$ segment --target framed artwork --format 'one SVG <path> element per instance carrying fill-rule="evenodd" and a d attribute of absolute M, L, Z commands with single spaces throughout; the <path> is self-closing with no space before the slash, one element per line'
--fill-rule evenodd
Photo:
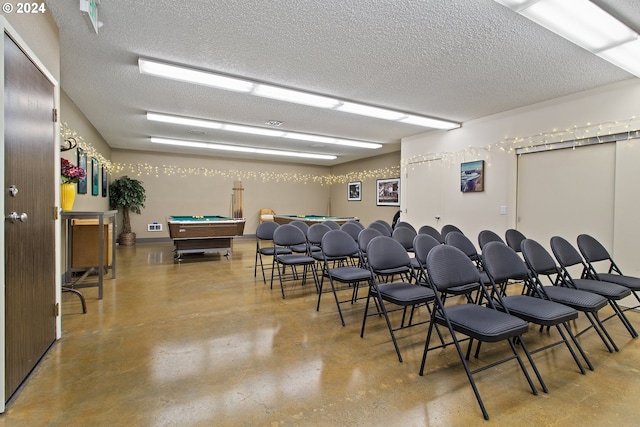
<path fill-rule="evenodd" d="M 92 195 L 94 196 L 98 196 L 99 192 L 100 179 L 99 174 L 99 164 L 97 159 L 95 158 L 91 158 L 92 185 Z"/>
<path fill-rule="evenodd" d="M 389 179 L 381 179 L 377 180 L 377 191 L 376 204 L 379 206 L 400 206 L 400 178 L 393 178 Z"/>
<path fill-rule="evenodd" d="M 85 178 L 79 180 L 77 190 L 78 194 L 87 194 L 87 176 L 89 175 L 87 169 L 87 160 L 86 153 L 83 149 L 79 148 L 77 150 L 77 164 L 79 168 L 81 168 L 87 172 Z"/>
<path fill-rule="evenodd" d="M 362 184 L 359 180 L 358 182 L 349 182 L 348 185 L 348 201 L 361 201 L 362 199 L 361 188 Z"/>
<path fill-rule="evenodd" d="M 102 167 L 102 197 L 107 197 L 108 195 L 108 173 L 107 169 L 103 166 Z"/>
<path fill-rule="evenodd" d="M 461 173 L 460 188 L 462 192 L 480 192 L 484 191 L 484 160 L 478 160 L 480 161 L 465 162 L 461 164 Z"/>

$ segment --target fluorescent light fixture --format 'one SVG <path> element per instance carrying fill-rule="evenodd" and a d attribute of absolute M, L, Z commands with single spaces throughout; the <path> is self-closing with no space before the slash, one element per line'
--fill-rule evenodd
<path fill-rule="evenodd" d="M 621 22 L 588 0 L 495 0 L 542 26 L 623 69 L 635 75 L 640 77 L 640 57 L 637 46 L 638 34 Z"/>
<path fill-rule="evenodd" d="M 156 121 L 168 123 L 199 127 L 213 129 L 222 129 L 223 125 L 222 123 L 215 122 L 211 121 L 201 120 L 193 118 L 170 115 L 150 112 L 147 112 L 147 119 L 151 121 Z"/>
<path fill-rule="evenodd" d="M 240 133 L 252 134 L 273 137 L 280 137 L 284 135 L 283 131 L 269 129 L 257 127 L 239 125 L 231 124 L 223 124 L 222 130 Z"/>
<path fill-rule="evenodd" d="M 358 148 L 375 149 L 381 148 L 382 144 L 363 141 L 352 140 L 330 137 L 326 136 L 283 131 L 250 126 L 232 124 L 201 119 L 185 117 L 159 113 L 147 112 L 147 119 L 153 121 L 157 121 L 176 124 L 214 129 L 272 137 L 281 137 L 291 139 L 328 144 L 346 146 Z"/>
<path fill-rule="evenodd" d="M 264 149 L 232 145 L 182 140 L 154 137 L 149 138 L 152 143 L 178 146 L 194 148 L 200 148 L 224 151 L 238 152 L 254 154 L 259 154 L 290 157 L 304 158 L 326 160 L 333 160 L 338 157 L 334 155 L 328 155 L 278 150 Z"/>
<path fill-rule="evenodd" d="M 608 61 L 634 75 L 640 78 L 640 39 L 635 40 L 598 53 L 599 56 Z"/>
<path fill-rule="evenodd" d="M 438 129 L 447 130 L 455 129 L 460 127 L 460 123 L 454 123 L 446 121 L 440 120 L 419 116 L 411 115 L 407 115 L 407 116 L 399 120 L 401 122 L 420 126 Z"/>
<path fill-rule="evenodd" d="M 140 73 L 191 83 L 227 90 L 239 92 L 250 92 L 254 87 L 254 83 L 246 80 L 234 78 L 186 67 L 168 64 L 139 58 L 138 62 Z"/>
<path fill-rule="evenodd" d="M 282 88 L 274 86 L 262 84 L 257 84 L 252 94 L 263 97 L 294 103 L 306 105 L 314 107 L 331 109 L 339 105 L 341 101 L 327 97 L 303 92 L 295 90 Z"/>
<path fill-rule="evenodd" d="M 394 121 L 399 120 L 407 116 L 407 114 L 396 111 L 375 107 L 355 103 L 349 102 L 345 102 L 336 108 L 339 111 L 341 111 L 371 117 Z"/>
<path fill-rule="evenodd" d="M 377 107 L 287 88 L 272 85 L 237 77 L 233 77 L 183 66 L 170 64 L 148 59 L 139 58 L 138 62 L 140 73 L 232 91 L 247 93 L 257 96 L 298 104 L 344 112 L 431 128 L 442 129 L 454 129 L 460 127 L 460 123 L 429 118 L 394 110 Z"/>

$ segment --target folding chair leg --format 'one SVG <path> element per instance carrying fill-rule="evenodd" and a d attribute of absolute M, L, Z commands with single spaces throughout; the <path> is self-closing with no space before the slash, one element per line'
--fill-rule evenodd
<path fill-rule="evenodd" d="M 534 361 L 526 347 L 524 342 L 519 336 L 519 344 L 523 350 L 535 374 L 545 393 L 548 393 L 548 389 L 541 376 Z M 513 340 L 509 339 L 510 346 L 511 346 L 524 374 L 525 374 L 533 393 L 537 395 L 537 391 L 531 380 L 531 379 L 516 349 Z"/>
<path fill-rule="evenodd" d="M 377 304 L 384 317 L 396 351 L 399 361 L 403 362 L 399 347 L 397 343 L 393 329 L 386 308 L 382 299 L 379 295 L 376 295 Z M 367 318 L 370 295 L 369 295 L 365 309 L 365 310 L 361 332 L 361 336 L 363 338 L 366 319 Z"/>
<path fill-rule="evenodd" d="M 345 327 L 345 322 L 343 316 L 340 306 L 340 302 L 338 298 L 334 284 L 332 279 L 329 276 L 329 280 L 332 290 L 340 318 L 343 327 L 344 325 Z M 322 292 L 323 282 L 321 282 L 318 290 L 318 294 L 317 311 L 319 311 Z"/>
<path fill-rule="evenodd" d="M 556 329 L 557 329 L 564 342 L 572 356 L 580 371 L 583 375 L 587 373 L 584 369 L 575 352 L 569 343 L 567 339 L 565 334 L 560 326 L 561 325 L 556 325 Z M 573 337 L 572 338 L 574 343 L 579 349 L 583 357 L 586 358 L 586 356 L 579 345 Z M 562 324 L 569 334 L 572 335 L 569 329 L 567 328 L 566 324 Z M 586 359 L 588 363 L 592 370 L 593 370 L 589 361 Z"/>
<path fill-rule="evenodd" d="M 622 310 L 619 306 L 616 301 L 610 301 L 612 307 L 614 311 L 617 315 L 630 334 L 632 338 L 637 338 L 638 334 L 634 328 L 631 324 L 626 316 Z"/>
<path fill-rule="evenodd" d="M 278 276 L 280 284 L 282 296 L 283 299 L 285 299 L 284 287 L 283 285 L 282 274 L 278 265 Z M 283 269 L 286 268 L 285 266 Z"/>
<path fill-rule="evenodd" d="M 605 345 L 610 353 L 616 352 L 620 351 L 618 347 L 611 337 L 607 330 L 604 326 L 597 313 L 585 313 L 587 317 Z M 579 336 L 582 332 L 581 333 L 575 336 Z"/>
<path fill-rule="evenodd" d="M 563 326 L 565 330 L 578 350 L 581 355 L 583 359 L 586 363 L 589 369 L 589 370 L 594 371 L 594 368 L 592 364 L 574 335 L 571 331 L 569 327 L 565 322 Z"/>
<path fill-rule="evenodd" d="M 452 338 L 461 362 L 463 366 L 469 382 L 471 386 L 479 406 L 483 414 L 484 420 L 489 420 L 489 415 L 485 407 L 482 399 L 478 390 L 472 373 L 468 366 L 467 361 L 465 357 L 455 334 L 452 334 Z M 422 377 L 424 370 L 428 346 L 434 323 L 434 319 L 432 318 L 424 351 L 423 358 L 419 373 Z M 535 389 L 532 384 L 530 378 L 528 378 L 530 385 Z M 526 370 L 524 374 L 528 377 Z M 515 348 L 513 348 L 514 352 Z"/>

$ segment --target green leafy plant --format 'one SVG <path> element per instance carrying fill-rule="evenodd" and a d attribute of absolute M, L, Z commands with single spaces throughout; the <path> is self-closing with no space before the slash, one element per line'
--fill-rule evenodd
<path fill-rule="evenodd" d="M 130 216 L 130 212 L 140 214 L 145 202 L 146 198 L 145 190 L 141 181 L 130 178 L 125 175 L 113 181 L 109 187 L 109 198 L 111 209 L 122 209 L 123 213 L 123 226 L 122 233 L 132 233 Z"/>

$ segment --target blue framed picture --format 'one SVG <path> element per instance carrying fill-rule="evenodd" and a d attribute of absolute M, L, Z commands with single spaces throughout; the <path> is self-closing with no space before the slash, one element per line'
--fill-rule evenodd
<path fill-rule="evenodd" d="M 79 148 L 77 150 L 77 163 L 78 167 L 83 169 L 85 172 L 87 172 L 87 158 L 86 153 L 83 149 Z M 77 194 L 87 194 L 87 176 L 90 174 L 86 173 L 85 178 L 78 181 L 77 188 Z"/>
<path fill-rule="evenodd" d="M 461 175 L 460 188 L 462 192 L 479 192 L 484 191 L 484 161 L 482 160 L 469 162 L 461 163 Z"/>
<path fill-rule="evenodd" d="M 91 161 L 92 181 L 92 195 L 94 196 L 98 196 L 99 192 L 100 179 L 99 174 L 99 163 L 97 159 L 92 157 Z"/>
<path fill-rule="evenodd" d="M 107 197 L 108 195 L 108 173 L 107 169 L 103 166 L 102 167 L 102 197 Z"/>

